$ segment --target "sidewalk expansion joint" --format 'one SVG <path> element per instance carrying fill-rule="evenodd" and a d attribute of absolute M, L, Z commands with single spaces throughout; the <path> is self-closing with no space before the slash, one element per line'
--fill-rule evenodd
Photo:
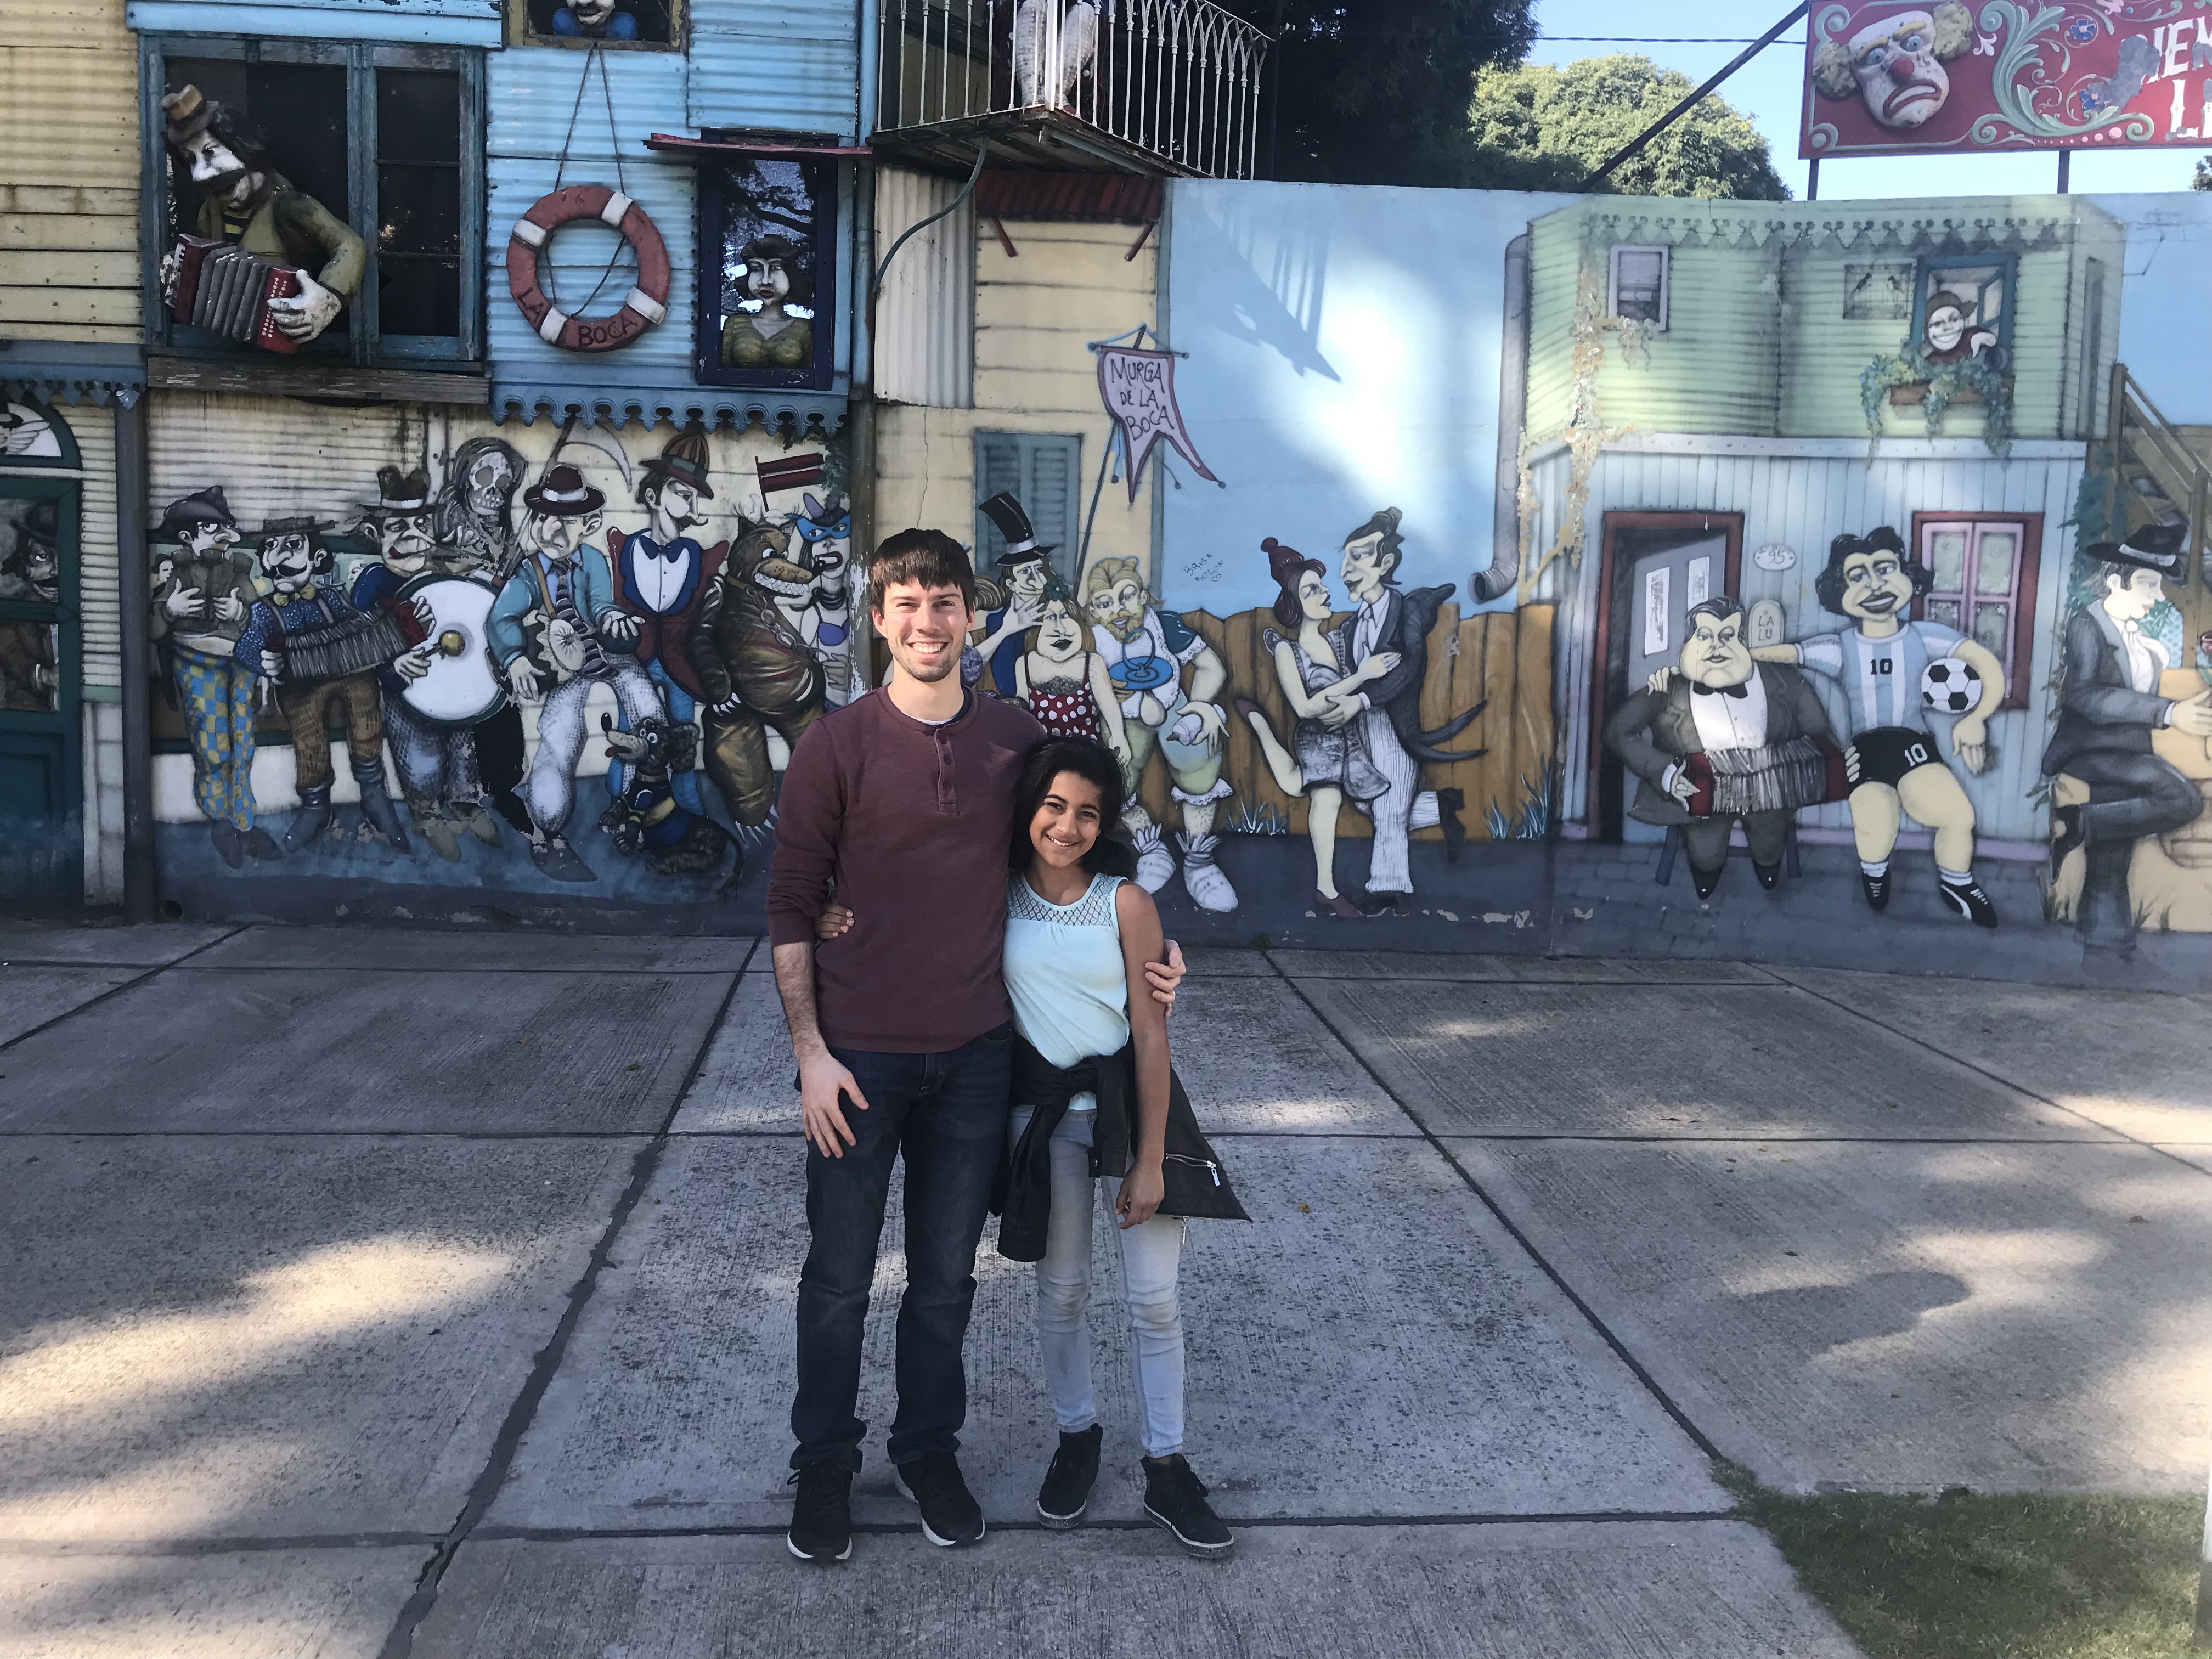
<path fill-rule="evenodd" d="M 1451 1151 L 1443 1139 L 1425 1124 L 1326 1012 L 1269 956 L 1270 965 L 1325 1030 L 1356 1060 L 1378 1089 L 1399 1108 L 1420 1134 L 1540 1270 L 1547 1276 L 1696 1447 L 1714 1462 L 1727 1461 L 1717 1444 L 1698 1427 L 1605 1322 Z"/>
<path fill-rule="evenodd" d="M 380 1659 L 409 1659 L 417 1631 L 434 1607 L 445 1574 L 460 1547 L 477 1530 L 507 1477 L 521 1443 L 531 1426 L 623 1229 L 650 1185 L 669 1142 L 671 1127 L 705 1063 L 742 981 L 742 962 L 702 1036 L 692 1059 L 651 1139 L 635 1153 L 629 1180 L 617 1199 L 547 1343 L 532 1359 L 532 1370 L 508 1409 L 487 1458 L 453 1524 L 439 1537 L 410 1597 L 402 1607 L 380 1651 Z M 759 943 L 750 944 L 744 960 L 749 963 Z"/>
<path fill-rule="evenodd" d="M 125 981 L 0 1043 L 2 1053 L 82 1013 L 141 985 L 176 967 L 246 930 L 244 923 L 221 936 L 190 951 L 173 962 L 150 966 Z M 56 965 L 82 966 L 88 964 L 74 963 Z"/>

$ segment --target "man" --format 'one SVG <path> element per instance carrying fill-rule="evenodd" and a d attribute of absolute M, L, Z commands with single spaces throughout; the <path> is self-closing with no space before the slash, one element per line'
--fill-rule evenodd
<path fill-rule="evenodd" d="M 1775 888 L 1791 821 L 1798 809 L 1841 793 L 1843 763 L 1818 698 L 1799 670 L 1755 662 L 1746 641 L 1746 608 L 1735 598 L 1717 597 L 1691 607 L 1677 674 L 1662 690 L 1645 688 L 1630 697 L 1606 724 L 1605 742 L 1641 780 L 1630 814 L 1641 822 L 1680 829 L 1698 897 L 1709 898 L 1723 874 L 1731 828 L 1741 818 L 1757 880 L 1768 891 Z"/>
<path fill-rule="evenodd" d="M 609 532 L 615 603 L 639 625 L 634 654 L 658 690 L 672 721 L 690 725 L 704 695 L 687 647 L 701 596 L 719 574 L 727 544 L 705 548 L 687 532 L 707 520 L 700 502 L 713 500 L 708 433 L 695 422 L 674 435 L 659 456 L 645 460 L 635 495 L 651 514 L 648 528 L 630 533 Z M 694 814 L 704 813 L 697 769 L 693 767 L 673 773 L 670 787 L 679 808 Z M 618 759 L 610 764 L 609 793 L 620 799 L 629 786 L 629 763 Z M 619 729 L 629 730 L 625 714 Z"/>
<path fill-rule="evenodd" d="M 174 544 L 158 561 L 151 598 L 151 633 L 163 656 L 185 721 L 192 753 L 194 801 L 209 822 L 214 847 L 227 865 L 237 869 L 246 854 L 270 860 L 283 857 L 276 841 L 258 826 L 251 775 L 256 745 L 256 666 L 234 654 L 256 596 L 248 556 L 233 550 L 240 533 L 219 484 L 170 502 L 156 531 L 157 538 Z"/>
<path fill-rule="evenodd" d="M 1139 786 L 1153 753 L 1160 753 L 1172 776 L 1171 795 L 1181 807 L 1184 882 L 1192 901 L 1210 912 L 1233 911 L 1238 901 L 1233 887 L 1215 860 L 1219 840 L 1212 832 L 1219 800 L 1233 792 L 1222 776 L 1224 712 L 1214 700 L 1226 685 L 1227 670 L 1221 658 L 1177 613 L 1161 609 L 1150 593 L 1133 558 L 1106 558 L 1094 563 L 1085 581 L 1085 602 L 1093 623 L 1093 639 L 1121 703 L 1128 750 L 1123 769 L 1128 797 L 1122 820 L 1139 853 L 1137 882 L 1150 893 L 1164 888 L 1176 867 L 1158 827 L 1138 799 Z M 1181 675 L 1185 665 L 1192 671 L 1187 692 Z"/>
<path fill-rule="evenodd" d="M 191 179 L 203 192 L 196 220 L 197 233 L 204 239 L 234 243 L 263 258 L 297 268 L 298 295 L 269 301 L 268 310 L 280 332 L 301 344 L 319 336 L 359 290 L 367 253 L 363 240 L 315 199 L 265 167 L 265 151 L 251 126 L 189 84 L 161 99 L 167 143 L 188 168 Z M 164 287 L 174 277 L 164 261 Z"/>
<path fill-rule="evenodd" d="M 2066 774 L 2089 786 L 2089 802 L 2054 808 L 2050 868 L 2054 883 L 2065 856 L 2085 847 L 2087 864 L 2076 916 L 2077 932 L 2085 943 L 2106 944 L 2132 937 L 2134 921 L 2126 879 L 2136 841 L 2180 828 L 2198 817 L 2205 801 L 2195 783 L 2153 750 L 2153 731 L 2164 727 L 2198 738 L 2212 737 L 2212 688 L 2180 701 L 2160 696 L 2160 675 L 2171 665 L 2164 643 L 2144 631 L 2141 623 L 2164 599 L 2164 582 L 2185 577 L 2187 525 L 2153 525 L 2131 532 L 2123 543 L 2097 542 L 2083 550 L 2096 562 L 2091 601 L 2068 620 L 2057 725 L 2041 760 L 2045 777 Z"/>
<path fill-rule="evenodd" d="M 1373 766 L 1389 785 L 1382 794 L 1364 804 L 1373 825 L 1367 901 L 1359 907 L 1367 916 L 1396 915 L 1413 889 L 1410 873 L 1410 836 L 1413 830 L 1440 824 L 1444 835 L 1447 860 L 1455 862 L 1465 841 L 1461 789 L 1420 790 L 1422 763 L 1444 763 L 1476 757 L 1485 750 L 1445 751 L 1437 746 L 1458 734 L 1482 711 L 1480 703 L 1431 732 L 1420 728 L 1419 709 L 1427 672 L 1427 639 L 1442 605 L 1454 592 L 1452 585 L 1401 592 L 1394 580 L 1403 556 L 1400 509 L 1386 507 L 1345 539 L 1340 553 L 1340 575 L 1357 612 L 1351 627 L 1352 663 L 1384 653 L 1396 654 L 1398 665 L 1323 720 L 1326 724 L 1352 723 Z"/>
<path fill-rule="evenodd" d="M 482 436 L 467 440 L 453 452 L 434 505 L 434 533 L 453 574 L 470 576 L 496 588 L 504 585 L 521 561 L 521 550 L 512 524 L 512 501 L 525 477 L 520 454 L 501 438 Z M 532 822 L 519 791 L 524 774 L 526 747 L 520 709 L 510 700 L 473 728 L 478 773 L 485 799 L 500 817 L 526 836 Z"/>
<path fill-rule="evenodd" d="M 989 678 L 989 690 L 1003 699 L 1015 696 L 1015 664 L 1024 648 L 1024 635 L 1040 620 L 1049 571 L 1047 559 L 1056 544 L 1040 544 L 1024 509 L 1012 494 L 1002 491 L 981 503 L 981 510 L 998 528 L 1006 544 L 995 563 L 1006 604 L 984 615 L 982 636 L 977 647 Z"/>
<path fill-rule="evenodd" d="M 638 21 L 630 12 L 619 9 L 616 0 L 572 0 L 572 3 L 557 6 L 551 15 L 551 33 L 562 37 L 635 42 L 639 38 Z"/>
<path fill-rule="evenodd" d="M 283 837 L 285 849 L 296 852 L 321 835 L 331 821 L 333 770 L 326 721 L 335 706 L 345 726 L 350 769 L 360 787 L 363 842 L 380 838 L 398 852 L 412 850 L 391 799 L 382 760 L 384 732 L 374 672 L 404 648 L 404 639 L 389 616 L 359 611 L 337 586 L 316 580 L 331 572 L 332 556 L 319 538 L 326 525 L 307 516 L 268 521 L 260 532 L 260 564 L 274 592 L 252 605 L 234 651 L 237 659 L 276 684 L 276 700 L 290 731 L 300 807 Z"/>
<path fill-rule="evenodd" d="M 626 720 L 665 717 L 653 682 L 634 657 L 602 645 L 633 646 L 641 633 L 641 619 L 616 608 L 606 560 L 588 541 L 601 526 L 605 495 L 569 464 L 556 464 L 524 493 L 523 561 L 491 608 L 485 631 L 493 655 L 517 702 L 538 703 L 538 745 L 526 782 L 532 863 L 550 879 L 568 883 L 594 882 L 598 877 L 569 845 L 564 832 L 574 805 L 574 772 L 585 740 L 586 703 L 593 684 L 610 684 Z"/>
<path fill-rule="evenodd" d="M 482 803 L 473 728 L 436 724 L 416 713 L 404 696 L 409 686 L 429 672 L 434 647 L 426 637 L 432 620 L 426 605 L 399 597 L 404 585 L 420 575 L 448 574 L 453 563 L 437 558 L 428 474 L 387 465 L 379 470 L 380 501 L 362 507 L 360 526 L 377 545 L 380 561 L 359 570 L 349 598 L 361 611 L 382 611 L 392 617 L 406 646 L 378 670 L 384 725 L 415 826 L 442 860 L 459 860 L 459 833 L 465 831 L 490 847 L 499 845 L 499 831 Z"/>
<path fill-rule="evenodd" d="M 44 713 L 54 710 L 60 678 L 55 649 L 56 630 L 52 623 L 33 617 L 0 618 L 0 709 Z M 15 544 L 0 562 L 0 599 L 41 605 L 54 605 L 59 599 L 59 505 L 51 498 L 29 501 L 15 524 Z"/>
<path fill-rule="evenodd" d="M 768 908 L 776 976 L 791 1031 L 806 1136 L 810 1248 L 798 1292 L 798 1388 L 792 1414 L 797 1499 L 787 1547 L 800 1559 L 841 1562 L 851 1553 L 849 1492 L 866 1426 L 855 1416 L 864 1327 L 892 1164 L 905 1160 L 906 1285 L 897 1322 L 897 1412 L 887 1446 L 902 1490 L 919 1504 L 925 1535 L 939 1546 L 975 1542 L 984 1522 L 956 1457 L 967 1401 L 961 1353 L 975 1291 L 974 1258 L 1007 1130 L 1012 1013 L 1001 975 L 1009 831 L 1017 774 L 1042 728 L 1019 706 L 963 691 L 957 669 L 974 617 L 974 575 L 961 544 L 939 531 L 909 529 L 888 538 L 870 561 L 867 586 L 874 625 L 892 658 L 887 686 L 817 720 L 797 744 L 783 782 Z M 855 919 L 848 934 L 816 951 L 815 927 L 830 880 Z M 1149 971 L 1170 1000 L 1181 960 L 1171 946 L 1168 968 Z"/>

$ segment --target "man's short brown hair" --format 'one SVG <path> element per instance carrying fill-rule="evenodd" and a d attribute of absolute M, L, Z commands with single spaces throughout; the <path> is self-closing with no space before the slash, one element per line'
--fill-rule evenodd
<path fill-rule="evenodd" d="M 954 538 L 940 531 L 916 527 L 896 532 L 880 544 L 868 562 L 867 579 L 872 611 L 881 617 L 886 589 L 893 584 L 914 584 L 927 589 L 957 587 L 971 613 L 976 607 L 975 576 L 965 549 Z"/>

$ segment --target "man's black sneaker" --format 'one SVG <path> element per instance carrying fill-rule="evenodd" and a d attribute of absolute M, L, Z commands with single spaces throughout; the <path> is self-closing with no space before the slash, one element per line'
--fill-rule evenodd
<path fill-rule="evenodd" d="M 1073 1528 L 1080 1523 L 1098 1472 L 1103 1426 L 1096 1424 L 1079 1433 L 1061 1432 L 1057 1449 L 1039 1492 L 1036 1507 L 1044 1527 L 1055 1529 Z"/>
<path fill-rule="evenodd" d="M 852 1553 L 850 1496 L 853 1472 L 842 1465 L 819 1462 L 800 1468 L 787 1482 L 797 1487 L 793 1518 L 787 1537 L 787 1547 L 795 1558 L 827 1564 L 846 1560 Z"/>
<path fill-rule="evenodd" d="M 963 1480 L 955 1456 L 950 1453 L 930 1453 L 896 1467 L 895 1476 L 899 1491 L 920 1506 L 923 1534 L 933 1544 L 947 1547 L 972 1544 L 981 1540 L 986 1531 L 981 1510 Z"/>
<path fill-rule="evenodd" d="M 1144 1510 L 1150 1520 L 1170 1531 L 1188 1553 L 1202 1558 L 1224 1558 L 1233 1551 L 1234 1536 L 1206 1502 L 1208 1491 L 1179 1453 L 1163 1460 L 1144 1459 L 1143 1465 L 1146 1485 Z"/>

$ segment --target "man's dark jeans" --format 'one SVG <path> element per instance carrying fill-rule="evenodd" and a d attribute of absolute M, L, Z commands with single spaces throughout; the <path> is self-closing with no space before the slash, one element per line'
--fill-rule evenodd
<path fill-rule="evenodd" d="M 1006 1024 L 957 1049 L 927 1055 L 833 1049 L 871 1104 L 864 1112 L 846 1103 L 843 1114 L 857 1141 L 835 1159 L 808 1146 L 807 1212 L 811 1241 L 798 1296 L 798 1390 L 793 1408 L 793 1468 L 826 1461 L 858 1470 L 866 1425 L 856 1414 L 865 1322 L 894 1159 L 904 1158 L 907 1284 L 896 1323 L 897 1410 L 887 1446 L 894 1465 L 933 1452 L 957 1450 L 967 1401 L 962 1353 L 975 1292 L 974 1261 L 1006 1136 L 1010 1108 L 1012 1028 Z"/>

